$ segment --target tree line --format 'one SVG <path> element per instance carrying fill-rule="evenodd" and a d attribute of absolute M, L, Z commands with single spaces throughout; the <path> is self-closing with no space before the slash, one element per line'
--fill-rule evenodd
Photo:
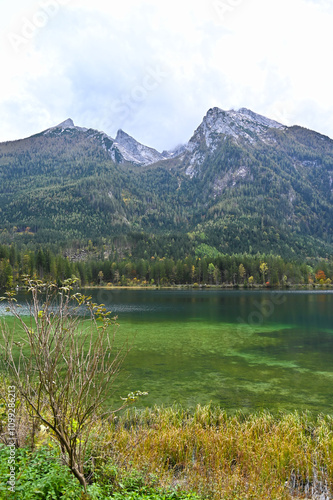
<path fill-rule="evenodd" d="M 138 285 L 145 286 L 192 285 L 196 286 L 211 285 L 235 286 L 240 285 L 249 286 L 260 284 L 267 286 L 285 286 L 297 284 L 309 285 L 313 284 L 330 285 L 333 279 L 333 259 L 308 259 L 308 261 L 286 260 L 281 257 L 268 254 L 242 254 L 220 255 L 206 257 L 188 256 L 184 258 L 162 257 L 157 254 L 143 258 L 118 255 L 116 251 L 105 252 L 105 248 L 95 249 L 90 242 L 85 253 L 79 255 L 57 253 L 47 248 L 33 249 L 18 249 L 13 245 L 0 245 L 0 288 L 7 289 L 23 285 L 26 276 L 61 283 L 66 279 L 77 278 L 80 286 L 108 286 L 131 286 Z"/>

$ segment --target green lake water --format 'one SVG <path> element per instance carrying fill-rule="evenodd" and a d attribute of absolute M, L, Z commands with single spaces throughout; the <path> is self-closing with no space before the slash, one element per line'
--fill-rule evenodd
<path fill-rule="evenodd" d="M 149 395 L 143 399 L 138 406 L 179 403 L 185 406 L 193 406 L 213 402 L 230 411 L 240 410 L 251 411 L 266 409 L 275 412 L 282 410 L 308 410 L 315 412 L 333 413 L 333 291 L 298 291 L 282 292 L 278 291 L 194 290 L 103 290 L 88 290 L 94 301 L 104 304 L 118 316 L 119 328 L 117 334 L 119 340 L 128 338 L 134 343 L 125 361 L 116 394 L 112 397 L 112 401 L 119 401 L 119 396 L 135 390 L 149 391 Z"/>
<path fill-rule="evenodd" d="M 274 412 L 280 410 L 308 410 L 318 412 L 333 413 L 333 293 L 329 291 L 303 292 L 196 290 L 101 290 L 93 294 L 96 301 L 105 303 L 120 318 L 118 336 L 122 338 L 135 336 L 133 346 L 124 364 L 123 391 L 140 389 L 149 392 L 149 396 L 141 400 L 143 405 L 180 403 L 186 406 L 214 402 L 231 411 L 239 409 L 253 411 L 265 408 Z"/>

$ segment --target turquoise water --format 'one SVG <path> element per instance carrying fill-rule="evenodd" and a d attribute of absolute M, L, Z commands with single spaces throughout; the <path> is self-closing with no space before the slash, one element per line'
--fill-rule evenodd
<path fill-rule="evenodd" d="M 118 316 L 119 326 L 117 336 L 119 340 L 128 338 L 133 344 L 124 364 L 117 388 L 110 400 L 114 405 L 119 399 L 119 394 L 124 395 L 133 390 L 149 391 L 149 395 L 138 406 L 179 403 L 189 406 L 214 402 L 231 411 L 241 409 L 247 411 L 266 409 L 275 412 L 281 410 L 309 410 L 315 412 L 333 413 L 333 291 L 301 291 L 279 292 L 272 291 L 200 290 L 88 290 L 96 302 L 103 303 Z"/>
<path fill-rule="evenodd" d="M 333 413 L 333 295 L 331 291 L 303 292 L 188 290 L 181 291 L 163 290 L 101 290 L 93 294 L 96 301 L 105 303 L 119 318 L 119 338 L 134 337 L 133 346 L 124 364 L 124 389 L 149 391 L 149 396 L 142 401 L 144 405 L 181 403 L 187 406 L 212 402 L 217 403 L 229 410 L 243 409 L 252 411 L 265 408 L 271 411 L 286 410 L 310 410 L 316 412 Z"/>

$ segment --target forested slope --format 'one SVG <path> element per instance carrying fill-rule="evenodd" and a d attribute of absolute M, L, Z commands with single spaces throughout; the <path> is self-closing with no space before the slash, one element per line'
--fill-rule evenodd
<path fill-rule="evenodd" d="M 214 107 L 207 114 L 189 142 L 175 154 L 165 153 L 165 159 L 156 163 L 127 161 L 133 151 L 125 152 L 125 146 L 138 149 L 138 143 L 126 135 L 126 143 L 120 147 L 115 140 L 98 131 L 76 127 L 70 121 L 24 140 L 0 144 L 0 242 L 7 244 L 53 245 L 63 249 L 86 244 L 91 239 L 95 245 L 115 245 L 127 252 L 139 255 L 142 241 L 148 254 L 181 258 L 196 252 L 217 253 L 276 253 L 286 258 L 303 257 L 327 257 L 332 254 L 333 222 L 332 188 L 333 176 L 333 141 L 315 132 L 298 127 L 286 127 L 247 110 L 225 112 Z M 179 243 L 173 254 L 169 244 L 172 240 Z M 155 159 L 160 153 L 148 151 Z"/>

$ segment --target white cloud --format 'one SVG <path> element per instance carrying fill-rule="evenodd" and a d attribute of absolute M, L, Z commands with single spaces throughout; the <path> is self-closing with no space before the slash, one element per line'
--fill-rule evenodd
<path fill-rule="evenodd" d="M 37 132 L 70 117 L 79 125 L 101 129 L 114 136 L 118 128 L 122 128 L 139 140 L 160 150 L 188 140 L 208 109 L 217 106 L 227 109 L 244 106 L 288 124 L 298 123 L 333 137 L 333 126 L 330 119 L 333 109 L 331 95 L 332 79 L 329 61 L 329 52 L 333 37 L 332 30 L 333 10 L 331 2 L 310 0 L 276 0 L 269 2 L 262 0 L 180 0 L 179 4 L 160 3 L 153 0 L 94 1 L 88 0 L 15 0 L 5 5 L 0 4 L 1 54 L 4 71 L 0 83 L 0 140 L 14 139 Z M 21 37 L 14 46 L 13 35 Z M 50 12 L 45 19 L 39 12 Z"/>

